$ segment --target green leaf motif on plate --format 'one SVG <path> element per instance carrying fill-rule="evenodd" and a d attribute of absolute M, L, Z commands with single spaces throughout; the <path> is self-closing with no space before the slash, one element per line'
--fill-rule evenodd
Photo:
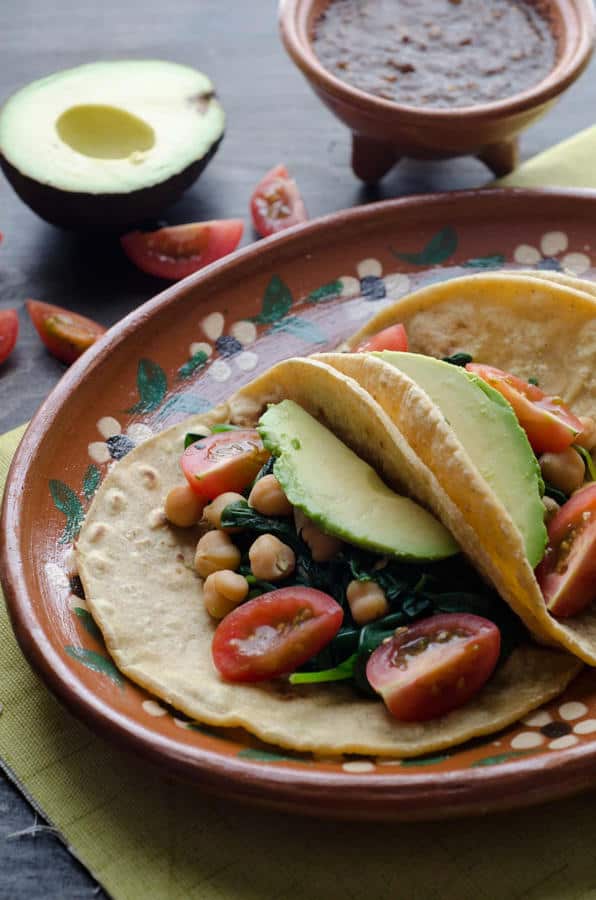
<path fill-rule="evenodd" d="M 90 500 L 94 495 L 101 481 L 101 473 L 99 469 L 96 465 L 92 464 L 88 466 L 84 476 L 82 487 L 85 499 Z"/>
<path fill-rule="evenodd" d="M 212 403 L 206 399 L 202 397 L 184 393 L 175 394 L 168 398 L 159 412 L 155 420 L 158 424 L 173 414 L 178 413 L 188 416 L 205 412 L 212 407 Z"/>
<path fill-rule="evenodd" d="M 399 253 L 393 250 L 390 250 L 396 258 L 414 265 L 421 266 L 425 266 L 436 265 L 444 262 L 455 253 L 458 243 L 457 231 L 451 226 L 447 226 L 435 234 L 421 251 L 417 253 Z"/>
<path fill-rule="evenodd" d="M 288 313 L 292 306 L 293 302 L 293 298 L 290 290 L 283 280 L 277 275 L 273 275 L 266 288 L 263 300 L 262 309 L 261 313 L 250 320 L 259 324 L 272 324 L 280 320 Z"/>
<path fill-rule="evenodd" d="M 479 767 L 493 765 L 497 765 L 505 762 L 514 759 L 529 755 L 530 751 L 509 751 L 474 761 L 471 765 L 471 767 Z"/>
<path fill-rule="evenodd" d="M 403 759 L 401 763 L 401 767 L 427 766 L 439 763 L 449 758 L 450 754 L 445 753 L 430 756 L 413 758 Z"/>
<path fill-rule="evenodd" d="M 59 539 L 59 543 L 69 543 L 78 535 L 84 518 L 84 511 L 80 500 L 76 493 L 67 485 L 62 481 L 52 478 L 49 482 L 49 488 L 53 502 L 57 510 L 64 514 L 66 518 L 66 524 L 63 532 Z"/>
<path fill-rule="evenodd" d="M 505 256 L 502 254 L 495 254 L 473 258 L 466 261 L 462 264 L 464 267 L 485 269 L 492 268 L 498 268 L 504 265 L 505 261 Z"/>
<path fill-rule="evenodd" d="M 203 351 L 198 351 L 184 364 L 178 369 L 178 376 L 181 378 L 188 378 L 198 370 L 202 369 L 206 365 L 208 358 L 207 354 Z"/>
<path fill-rule="evenodd" d="M 335 280 L 327 283 L 316 289 L 307 296 L 306 301 L 312 303 L 316 303 L 327 302 L 337 298 L 341 295 L 342 287 L 342 282 L 339 280 Z"/>
<path fill-rule="evenodd" d="M 76 660 L 92 671 L 105 675 L 111 679 L 117 685 L 122 688 L 124 684 L 124 678 L 111 660 L 101 654 L 86 648 L 69 645 L 65 647 L 65 652 L 72 658 Z"/>
<path fill-rule="evenodd" d="M 75 607 L 73 611 L 87 632 L 96 640 L 101 643 L 103 643 L 103 637 L 101 631 L 90 613 L 85 609 L 81 607 Z"/>
<path fill-rule="evenodd" d="M 148 413 L 157 409 L 165 397 L 167 389 L 167 379 L 164 370 L 156 363 L 149 359 L 141 359 L 138 364 L 137 375 L 137 387 L 139 395 L 139 400 L 134 406 L 126 411 L 130 413 Z"/>
<path fill-rule="evenodd" d="M 322 344 L 327 342 L 328 338 L 316 324 L 306 319 L 296 316 L 289 316 L 277 323 L 276 323 L 269 329 L 269 333 L 281 331 L 288 333 L 310 344 Z"/>
<path fill-rule="evenodd" d="M 254 761 L 265 762 L 289 762 L 303 764 L 309 761 L 278 753 L 254 748 L 244 748 L 237 753 L 238 757 Z"/>

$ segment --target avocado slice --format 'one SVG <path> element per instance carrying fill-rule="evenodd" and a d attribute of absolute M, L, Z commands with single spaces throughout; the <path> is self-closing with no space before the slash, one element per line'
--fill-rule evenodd
<path fill-rule="evenodd" d="M 273 471 L 291 503 L 300 509 L 323 530 L 354 545 L 406 560 L 434 560 L 452 556 L 460 551 L 448 530 L 427 511 L 409 498 L 398 495 L 382 482 L 377 473 L 322 424 L 293 401 L 285 400 L 278 404 L 271 405 L 261 417 L 257 427 L 266 448 L 276 457 Z"/>
<path fill-rule="evenodd" d="M 494 389 L 476 376 L 459 367 L 428 356 L 402 352 L 384 351 L 373 355 L 400 370 L 418 384 L 438 407 L 480 473 L 506 509 L 523 537 L 527 556 L 533 568 L 543 557 L 547 540 L 542 499 L 543 485 L 538 462 L 510 404 Z"/>
<path fill-rule="evenodd" d="M 213 83 L 202 73 L 189 67 L 155 59 L 93 63 L 60 72 L 32 83 L 15 93 L 0 110 L 0 165 L 19 197 L 45 220 L 63 227 L 90 230 L 106 229 L 121 230 L 156 217 L 194 182 L 217 149 L 224 132 L 224 111 L 215 98 Z"/>

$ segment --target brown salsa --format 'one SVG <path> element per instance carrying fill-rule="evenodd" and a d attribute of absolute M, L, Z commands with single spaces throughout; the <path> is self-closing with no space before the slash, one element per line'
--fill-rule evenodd
<path fill-rule="evenodd" d="M 541 81 L 554 66 L 557 47 L 551 26 L 540 10 L 540 4 L 516 0 L 333 0 L 314 25 L 313 47 L 323 66 L 337 77 L 359 89 L 399 104 L 440 108 L 461 107 L 493 102 L 523 91 Z"/>

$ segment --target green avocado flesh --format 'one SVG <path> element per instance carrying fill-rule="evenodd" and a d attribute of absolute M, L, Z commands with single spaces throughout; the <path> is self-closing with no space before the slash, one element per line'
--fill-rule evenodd
<path fill-rule="evenodd" d="M 427 511 L 410 499 L 396 494 L 384 484 L 374 470 L 325 427 L 293 401 L 285 400 L 278 404 L 270 406 L 260 419 L 257 427 L 266 448 L 277 458 L 273 470 L 290 502 L 301 510 L 324 531 L 354 545 L 406 560 L 431 560 L 444 558 L 456 554 L 459 549 L 448 530 Z"/>
<path fill-rule="evenodd" d="M 60 72 L 29 84 L 11 97 L 0 111 L 0 157 L 21 176 L 60 191 L 98 195 L 126 194 L 165 182 L 206 156 L 221 138 L 224 127 L 224 112 L 214 96 L 213 85 L 205 75 L 191 67 L 151 59 L 95 63 Z"/>
<path fill-rule="evenodd" d="M 543 484 L 537 460 L 512 408 L 502 395 L 479 378 L 461 368 L 431 357 L 410 353 L 383 351 L 374 355 L 400 370 L 418 384 L 438 407 L 480 473 L 506 509 L 523 537 L 528 559 L 533 568 L 542 560 L 547 540 L 547 534 L 544 522 L 544 508 L 541 498 Z"/>

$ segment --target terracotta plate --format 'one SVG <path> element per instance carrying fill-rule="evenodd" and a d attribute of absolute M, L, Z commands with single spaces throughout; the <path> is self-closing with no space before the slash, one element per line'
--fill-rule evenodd
<path fill-rule="evenodd" d="M 5 495 L 2 578 L 15 631 L 27 658 L 58 697 L 99 732 L 172 773 L 221 794 L 299 812 L 363 819 L 435 818 L 525 805 L 570 793 L 596 782 L 596 676 L 583 674 L 565 696 L 505 732 L 432 757 L 406 761 L 356 757 L 329 759 L 293 756 L 238 732 L 217 732 L 184 719 L 121 676 L 109 658 L 80 592 L 73 566 L 72 545 L 92 497 L 109 466 L 152 433 L 193 413 L 205 410 L 278 359 L 334 346 L 383 306 L 419 285 L 475 271 L 523 266 L 566 271 L 596 278 L 596 250 L 593 246 L 596 194 L 484 191 L 400 200 L 342 212 L 257 244 L 162 293 L 118 324 L 66 374 L 34 419 L 15 457 Z"/>

